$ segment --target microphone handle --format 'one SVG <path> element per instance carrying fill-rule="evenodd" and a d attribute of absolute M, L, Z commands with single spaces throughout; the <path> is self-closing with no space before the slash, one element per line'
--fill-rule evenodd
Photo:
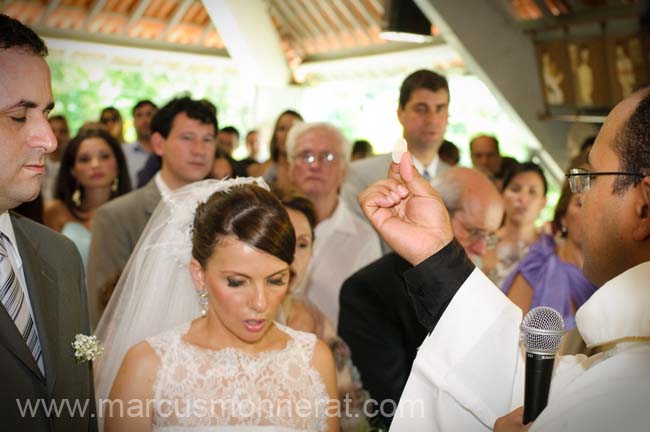
<path fill-rule="evenodd" d="M 526 352 L 525 385 L 524 411 L 523 422 L 525 424 L 535 420 L 547 405 L 555 358 L 555 355 L 545 355 Z"/>

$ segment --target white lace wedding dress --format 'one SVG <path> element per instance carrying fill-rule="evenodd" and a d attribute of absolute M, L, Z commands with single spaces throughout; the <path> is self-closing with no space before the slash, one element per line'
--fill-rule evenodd
<path fill-rule="evenodd" d="M 174 329 L 147 339 L 159 357 L 161 365 L 154 385 L 154 431 L 259 431 L 323 431 L 327 429 L 326 414 L 328 395 L 324 384 L 317 370 L 310 366 L 316 341 L 315 335 L 294 330 L 276 323 L 277 327 L 289 335 L 289 341 L 283 349 L 252 355 L 229 347 L 217 351 L 199 347 L 182 340 L 191 323 L 187 323 Z"/>

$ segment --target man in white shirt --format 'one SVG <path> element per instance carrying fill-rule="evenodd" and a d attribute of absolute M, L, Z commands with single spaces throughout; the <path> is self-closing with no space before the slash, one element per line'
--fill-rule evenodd
<path fill-rule="evenodd" d="M 115 280 L 126 264 L 142 232 L 159 201 L 165 194 L 196 181 L 205 179 L 213 165 L 218 127 L 215 107 L 205 101 L 193 100 L 188 97 L 183 97 L 171 101 L 157 112 L 152 121 L 152 147 L 155 153 L 162 157 L 162 168 L 147 185 L 109 202 L 99 208 L 93 221 L 91 244 L 89 250 L 87 282 L 91 325 L 95 328 L 103 311 L 102 298 L 108 284 Z"/>
<path fill-rule="evenodd" d="M 403 82 L 401 86 L 397 114 L 398 119 L 403 128 L 403 138 L 407 141 L 408 151 L 412 154 L 415 165 L 419 172 L 428 179 L 432 179 L 450 166 L 441 161 L 438 155 L 438 151 L 444 140 L 448 119 L 448 112 L 450 96 L 447 80 L 442 76 L 430 70 L 418 70 L 409 75 Z M 357 194 L 378 180 L 384 178 L 391 161 L 390 153 L 353 162 L 350 166 L 350 170 L 341 192 L 341 196 L 349 207 L 362 218 L 363 214 L 357 202 Z"/>
<path fill-rule="evenodd" d="M 147 160 L 153 151 L 151 144 L 151 122 L 157 110 L 157 106 L 150 100 L 140 100 L 135 105 L 132 111 L 134 126 L 137 137 L 136 142 L 123 145 L 124 154 L 126 159 L 132 186 L 134 190 L 138 183 L 138 174 L 146 164 Z"/>
<path fill-rule="evenodd" d="M 338 321 L 339 294 L 343 280 L 381 255 L 379 239 L 377 235 L 367 223 L 355 215 L 339 197 L 338 192 L 345 178 L 351 153 L 351 144 L 336 127 L 325 123 L 297 123 L 291 129 L 287 138 L 287 151 L 289 163 L 289 177 L 291 184 L 313 201 L 316 210 L 318 221 L 315 231 L 315 239 L 312 258 L 305 284 L 306 295 L 325 315 L 335 326 Z"/>
<path fill-rule="evenodd" d="M 577 327 L 588 347 L 598 347 L 603 351 L 593 356 L 563 356 L 556 363 L 548 405 L 533 424 L 523 426 L 521 409 L 505 415 L 523 402 L 523 353 L 518 341 L 521 313 L 478 269 L 474 269 L 452 237 L 448 217 L 437 195 L 409 163 L 409 156 L 405 153 L 400 164 L 391 166 L 390 178 L 377 183 L 363 193 L 360 199 L 365 214 L 393 248 L 415 267 L 404 274 L 421 321 L 432 332 L 420 347 L 393 423 L 393 430 L 466 430 L 597 431 L 646 431 L 650 422 L 650 314 L 650 291 L 647 286 L 650 270 L 650 88 L 645 88 L 618 104 L 610 114 L 599 134 L 588 158 L 589 170 L 569 173 L 573 191 L 582 194 L 584 273 L 594 283 L 602 287 L 576 312 Z M 433 289 L 438 279 L 446 281 L 444 289 Z"/>

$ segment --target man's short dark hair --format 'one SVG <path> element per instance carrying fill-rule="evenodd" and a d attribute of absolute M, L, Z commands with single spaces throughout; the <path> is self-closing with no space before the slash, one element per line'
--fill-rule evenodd
<path fill-rule="evenodd" d="M 136 103 L 132 110 L 132 115 L 135 115 L 135 111 L 144 106 L 150 106 L 157 110 L 158 109 L 157 105 L 150 100 L 146 99 L 145 100 L 141 100 Z"/>
<path fill-rule="evenodd" d="M 39 56 L 44 57 L 48 55 L 48 50 L 43 40 L 30 28 L 19 21 L 4 14 L 0 14 L 0 50 L 5 50 L 13 48 L 18 48 Z"/>
<path fill-rule="evenodd" d="M 238 139 L 240 136 L 239 132 L 235 127 L 231 126 L 226 126 L 219 131 L 230 134 L 233 134 L 237 136 Z"/>
<path fill-rule="evenodd" d="M 205 100 L 194 100 L 186 96 L 187 97 L 176 98 L 172 100 L 155 113 L 151 123 L 151 129 L 152 133 L 158 133 L 167 138 L 172 127 L 174 120 L 178 114 L 185 113 L 189 118 L 197 120 L 204 124 L 210 124 L 214 126 L 215 135 L 218 131 L 218 122 L 216 116 L 216 107 L 211 103 Z"/>
<path fill-rule="evenodd" d="M 436 92 L 440 90 L 445 90 L 449 96 L 449 88 L 446 78 L 433 71 L 421 69 L 423 70 L 418 70 L 409 75 L 403 82 L 400 89 L 399 104 L 401 108 L 405 107 L 411 96 L 414 91 L 420 89 L 427 89 Z"/>
<path fill-rule="evenodd" d="M 438 151 L 439 156 L 444 160 L 448 160 L 458 165 L 460 158 L 460 151 L 458 147 L 453 143 L 444 139 Z"/>
<path fill-rule="evenodd" d="M 620 170 L 626 172 L 635 173 L 650 174 L 650 87 L 645 88 L 646 93 L 632 114 L 627 120 L 617 134 L 614 145 L 614 150 L 620 161 Z M 636 176 L 618 176 L 613 185 L 614 193 L 621 194 L 631 186 L 637 185 L 642 179 Z"/>

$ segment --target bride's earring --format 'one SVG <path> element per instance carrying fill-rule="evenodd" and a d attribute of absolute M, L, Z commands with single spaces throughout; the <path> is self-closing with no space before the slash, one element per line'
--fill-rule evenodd
<path fill-rule="evenodd" d="M 116 176 L 113 181 L 111 187 L 112 192 L 117 192 L 119 185 L 119 180 L 117 176 Z"/>
<path fill-rule="evenodd" d="M 208 308 L 208 292 L 204 287 L 199 293 L 199 301 L 201 306 L 202 316 L 206 316 Z"/>

